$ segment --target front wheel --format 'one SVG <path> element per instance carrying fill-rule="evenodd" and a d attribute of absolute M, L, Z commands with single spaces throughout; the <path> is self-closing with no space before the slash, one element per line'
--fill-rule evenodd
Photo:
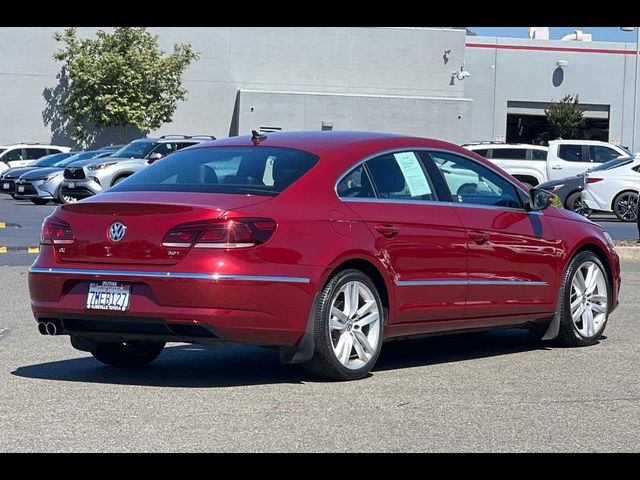
<path fill-rule="evenodd" d="M 130 341 L 132 342 L 99 342 L 97 348 L 91 352 L 94 357 L 101 362 L 108 365 L 118 367 L 141 367 L 147 365 L 157 358 L 165 346 L 165 342 Z"/>
<path fill-rule="evenodd" d="M 565 204 L 567 209 L 574 212 L 584 216 L 588 218 L 592 212 L 591 210 L 581 198 L 581 192 L 577 191 L 570 194 L 567 198 Z"/>
<path fill-rule="evenodd" d="M 338 273 L 325 285 L 315 311 L 314 340 L 315 344 L 314 357 L 303 367 L 311 373 L 327 379 L 338 380 L 352 380 L 364 377 L 371 369 L 379 356 L 383 340 L 384 310 L 380 295 L 370 278 L 359 270 L 350 269 Z"/>
<path fill-rule="evenodd" d="M 58 198 L 58 202 L 62 204 L 70 204 L 75 203 L 79 201 L 79 199 L 73 196 L 67 195 L 62 194 L 62 189 L 59 190 Z"/>
<path fill-rule="evenodd" d="M 616 196 L 613 202 L 613 210 L 618 219 L 624 222 L 634 222 L 637 220 L 638 198 L 638 192 L 627 191 L 621 193 Z"/>
<path fill-rule="evenodd" d="M 578 254 L 571 262 L 565 275 L 560 293 L 562 297 L 559 338 L 562 343 L 569 346 L 586 346 L 595 344 L 603 334 L 608 318 L 611 290 L 606 270 L 598 257 L 590 251 L 585 251 Z"/>

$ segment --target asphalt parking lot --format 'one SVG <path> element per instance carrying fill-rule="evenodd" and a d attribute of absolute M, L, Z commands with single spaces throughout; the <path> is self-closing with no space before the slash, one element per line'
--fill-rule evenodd
<path fill-rule="evenodd" d="M 153 365 L 140 370 L 120 370 L 102 366 L 88 354 L 74 350 L 66 337 L 47 337 L 39 335 L 30 313 L 25 266 L 0 268 L 0 451 L 318 451 L 341 452 L 362 451 L 539 451 L 546 452 L 639 451 L 640 445 L 640 386 L 638 381 L 640 330 L 637 314 L 640 307 L 640 263 L 624 262 L 621 306 L 613 315 L 601 343 L 589 348 L 562 348 L 529 340 L 523 331 L 505 330 L 477 338 L 443 337 L 386 344 L 373 374 L 363 380 L 344 383 L 317 382 L 305 376 L 297 366 L 280 366 L 276 351 L 246 346 L 203 347 L 180 344 L 168 347 Z"/>
<path fill-rule="evenodd" d="M 0 265 L 30 265 L 35 259 L 39 242 L 39 236 L 42 220 L 56 209 L 56 205 L 52 203 L 42 206 L 35 205 L 28 201 L 20 201 L 12 199 L 9 195 L 0 194 L 0 225 L 5 224 L 5 228 L 0 228 Z M 633 240 L 638 239 L 638 232 L 636 224 L 619 222 L 613 215 L 596 215 L 591 219 L 603 226 L 611 235 L 614 240 Z M 3 253 L 2 247 L 7 247 L 7 252 Z"/>

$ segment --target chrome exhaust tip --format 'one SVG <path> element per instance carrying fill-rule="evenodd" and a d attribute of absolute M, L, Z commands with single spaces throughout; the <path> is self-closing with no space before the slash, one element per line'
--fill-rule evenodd
<path fill-rule="evenodd" d="M 57 333 L 57 326 L 52 322 L 48 322 L 46 325 L 46 332 L 50 335 L 56 335 Z"/>

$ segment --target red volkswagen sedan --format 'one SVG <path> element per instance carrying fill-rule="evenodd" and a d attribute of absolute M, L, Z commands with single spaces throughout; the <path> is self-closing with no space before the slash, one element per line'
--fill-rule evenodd
<path fill-rule="evenodd" d="M 598 342 L 618 301 L 621 268 L 610 237 L 601 227 L 577 214 L 550 206 L 549 194 L 541 190 L 527 191 L 517 180 L 472 152 L 442 141 L 388 134 L 353 132 L 293 132 L 230 138 L 182 150 L 154 164 L 98 196 L 58 208 L 43 224 L 40 254 L 28 273 L 33 312 L 41 334 L 69 335 L 73 346 L 112 366 L 143 366 L 157 358 L 167 342 L 211 343 L 225 341 L 280 347 L 282 362 L 303 363 L 312 373 L 334 379 L 362 378 L 375 364 L 385 340 L 444 333 L 482 331 L 507 327 L 530 328 L 544 339 L 558 338 L 565 345 L 584 346 Z"/>

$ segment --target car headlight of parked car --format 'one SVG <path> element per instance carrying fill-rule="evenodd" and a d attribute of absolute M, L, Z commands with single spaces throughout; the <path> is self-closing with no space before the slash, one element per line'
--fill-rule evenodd
<path fill-rule="evenodd" d="M 42 183 L 46 183 L 59 176 L 61 174 L 57 173 L 53 173 L 43 178 L 44 182 Z"/>
<path fill-rule="evenodd" d="M 104 169 L 116 164 L 116 162 L 103 162 L 105 163 L 101 163 L 89 166 L 88 169 L 89 170 L 93 171 L 100 170 Z"/>

